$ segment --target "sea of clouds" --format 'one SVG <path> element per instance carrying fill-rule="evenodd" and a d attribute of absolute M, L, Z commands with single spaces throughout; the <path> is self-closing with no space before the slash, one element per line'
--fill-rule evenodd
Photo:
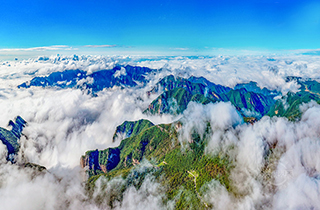
<path fill-rule="evenodd" d="M 17 158 L 18 163 L 30 162 L 47 167 L 48 173 L 36 173 L 32 170 L 6 161 L 6 147 L 0 142 L 0 203 L 4 209 L 107 209 L 106 205 L 96 204 L 93 199 L 88 198 L 84 188 L 86 176 L 79 164 L 81 156 L 88 150 L 103 149 L 119 145 L 119 141 L 113 142 L 112 137 L 117 126 L 126 120 L 130 121 L 142 119 L 147 119 L 156 124 L 173 122 L 181 116 L 150 116 L 142 113 L 158 95 L 149 96 L 145 93 L 163 77 L 170 74 L 183 77 L 202 76 L 214 83 L 232 87 L 241 82 L 256 81 L 259 86 L 280 91 L 284 94 L 289 91 L 297 92 L 299 86 L 294 81 L 286 82 L 285 76 L 298 76 L 320 80 L 320 59 L 316 56 L 293 55 L 272 57 L 255 56 L 175 57 L 150 57 L 128 56 L 109 57 L 97 56 L 63 56 L 41 57 L 34 59 L 0 62 L 0 107 L 2 111 L 0 126 L 6 128 L 8 121 L 19 115 L 28 122 L 21 140 L 21 148 Z M 221 151 L 228 155 L 236 163 L 231 172 L 231 178 L 236 195 L 230 193 L 214 179 L 202 189 L 203 198 L 217 209 L 320 209 L 320 106 L 312 102 L 301 107 L 304 113 L 300 122 L 290 122 L 283 118 L 275 118 L 264 117 L 253 125 L 245 124 L 233 106 L 229 103 L 210 104 L 205 106 L 191 103 L 185 113 L 186 123 L 181 134 L 181 141 L 188 138 L 191 129 L 195 128 L 202 133 L 207 121 L 211 122 L 213 132 L 205 152 L 213 155 Z M 149 83 L 145 86 L 130 88 L 113 87 L 99 92 L 97 97 L 93 97 L 78 89 L 68 89 L 33 87 L 26 89 L 17 89 L 18 85 L 37 76 L 46 76 L 53 72 L 71 69 L 80 69 L 90 73 L 104 69 L 111 69 L 118 64 L 143 66 L 162 70 L 154 74 L 148 75 Z M 174 207 L 170 201 L 165 207 L 161 201 L 165 195 L 162 186 L 149 176 L 140 189 L 130 188 L 125 192 L 122 203 L 117 204 L 116 209 L 165 209 Z M 273 159 L 265 159 L 270 146 L 274 147 Z M 103 184 L 112 187 L 121 184 L 121 179 Z M 99 184 L 106 181 L 102 179 L 97 182 L 96 196 L 102 193 Z M 265 177 L 266 165 L 271 165 L 269 177 Z"/>

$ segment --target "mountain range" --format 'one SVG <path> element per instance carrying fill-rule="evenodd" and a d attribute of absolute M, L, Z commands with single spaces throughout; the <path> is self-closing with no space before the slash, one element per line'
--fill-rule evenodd
<path fill-rule="evenodd" d="M 87 185 L 88 194 L 92 196 L 96 181 L 102 176 L 110 180 L 120 176 L 124 181 L 120 187 L 120 190 L 113 194 L 109 201 L 110 208 L 123 199 L 123 192 L 130 187 L 140 188 L 142 183 L 147 177 L 152 175 L 160 184 L 166 188 L 166 197 L 164 202 L 173 201 L 175 209 L 187 209 L 191 208 L 205 209 L 211 206 L 202 199 L 201 190 L 205 183 L 215 179 L 229 191 L 233 190 L 229 182 L 230 171 L 234 164 L 233 160 L 223 155 L 208 155 L 205 151 L 209 137 L 213 131 L 210 122 L 206 122 L 205 132 L 201 133 L 193 129 L 187 142 L 181 142 L 179 138 L 185 123 L 183 119 L 185 110 L 191 102 L 205 105 L 212 103 L 227 102 L 232 104 L 243 119 L 244 123 L 252 124 L 264 117 L 284 117 L 292 121 L 299 121 L 302 113 L 300 106 L 313 100 L 320 104 L 320 83 L 312 79 L 296 77 L 286 77 L 286 82 L 295 81 L 300 87 L 297 92 L 290 92 L 283 94 L 279 91 L 262 88 L 254 81 L 238 84 L 232 88 L 212 83 L 205 78 L 192 76 L 188 78 L 179 77 L 172 75 L 167 75 L 158 81 L 146 94 L 150 97 L 155 98 L 143 112 L 147 115 L 158 115 L 169 114 L 178 116 L 179 120 L 168 124 L 155 124 L 145 118 L 137 121 L 126 121 L 117 127 L 112 138 L 113 142 L 119 142 L 119 146 L 102 150 L 94 150 L 88 151 L 80 158 L 80 166 L 86 170 L 88 176 Z M 146 84 L 148 80 L 148 74 L 158 71 L 150 68 L 129 66 L 117 66 L 110 70 L 101 70 L 88 75 L 84 70 L 69 70 L 53 73 L 46 77 L 37 77 L 18 86 L 20 88 L 29 88 L 33 86 L 64 88 L 79 88 L 94 94 L 106 88 L 110 88 L 114 86 L 124 87 L 133 87 Z M 7 147 L 10 154 L 15 154 L 19 147 L 17 141 L 20 137 L 25 122 L 21 117 L 17 117 L 16 123 L 10 123 L 13 128 L 11 132 L 5 129 L 0 130 L 1 139 Z"/>

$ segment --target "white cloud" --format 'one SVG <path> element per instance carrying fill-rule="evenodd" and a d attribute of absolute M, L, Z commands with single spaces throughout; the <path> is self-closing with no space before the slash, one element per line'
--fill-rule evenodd
<path fill-rule="evenodd" d="M 110 48 L 119 47 L 116 45 L 86 45 L 83 47 L 96 48 Z"/>
<path fill-rule="evenodd" d="M 23 51 L 48 51 L 65 50 L 69 50 L 73 49 L 72 47 L 65 45 L 55 45 L 51 46 L 36 47 L 26 48 L 12 48 L 0 49 L 0 52 L 6 52 Z"/>
<path fill-rule="evenodd" d="M 174 50 L 184 51 L 191 50 L 189 48 L 185 48 L 181 47 L 179 48 L 171 48 Z"/>
<path fill-rule="evenodd" d="M 121 67 L 121 69 L 115 72 L 113 76 L 116 77 L 118 77 L 127 75 L 126 70 L 124 67 Z"/>
<path fill-rule="evenodd" d="M 249 57 L 224 56 L 197 58 L 180 57 L 166 58 L 162 57 L 118 56 L 114 57 L 92 56 L 79 56 L 79 60 L 73 60 L 73 56 L 50 56 L 47 60 L 32 59 L 17 61 L 2 62 L 0 68 L 0 105 L 2 112 L 0 126 L 5 127 L 10 119 L 20 115 L 29 123 L 24 132 L 28 138 L 22 137 L 21 142 L 22 146 L 19 158 L 45 166 L 49 172 L 43 175 L 34 176 L 32 171 L 5 162 L 5 146 L 0 143 L 0 201 L 4 208 L 17 209 L 98 209 L 102 207 L 94 204 L 86 197 L 83 185 L 83 172 L 79 167 L 79 159 L 88 149 L 104 149 L 119 142 L 113 143 L 112 138 L 115 128 L 125 120 L 149 119 L 154 123 L 168 123 L 177 119 L 169 115 L 159 116 L 147 116 L 141 113 L 157 95 L 152 95 L 149 99 L 145 93 L 161 78 L 169 74 L 187 77 L 192 75 L 205 77 L 213 82 L 233 87 L 236 83 L 254 80 L 262 87 L 266 87 L 284 92 L 297 90 L 298 86 L 295 82 L 287 83 L 283 77 L 291 75 L 315 78 L 320 78 L 320 60 L 312 56 L 275 56 L 273 62 L 264 57 L 255 56 Z M 300 122 L 290 122 L 286 119 L 265 117 L 253 125 L 242 124 L 240 116 L 230 103 L 221 103 L 202 106 L 191 102 L 185 113 L 186 119 L 193 119 L 186 122 L 181 138 L 190 138 L 189 131 L 194 128 L 203 133 L 206 125 L 205 121 L 210 121 L 214 132 L 210 137 L 206 153 L 213 153 L 220 151 L 227 153 L 237 164 L 232 170 L 231 177 L 235 188 L 242 196 L 235 197 L 222 186 L 213 181 L 208 186 L 205 196 L 206 200 L 220 208 L 240 209 L 259 208 L 265 205 L 273 209 L 309 207 L 319 208 L 318 177 L 320 171 L 318 158 L 320 127 L 320 110 L 319 105 L 312 103 L 300 106 L 304 113 Z M 110 88 L 98 93 L 98 97 L 92 97 L 74 89 L 57 90 L 53 88 L 33 87 L 29 89 L 18 89 L 16 86 L 37 76 L 46 76 L 52 72 L 70 69 L 80 69 L 90 73 L 103 69 L 112 69 L 117 64 L 128 64 L 158 68 L 164 67 L 163 71 L 148 77 L 152 80 L 143 89 Z M 150 206 L 154 208 L 161 208 L 160 202 L 162 194 L 157 196 L 160 186 L 149 176 L 139 190 L 130 187 L 126 192 L 121 208 L 132 208 Z M 266 162 L 265 157 L 270 145 L 276 145 L 275 156 L 279 156 L 278 160 L 293 173 L 284 184 L 275 187 L 279 191 L 275 192 L 264 186 L 266 182 L 261 174 Z M 269 66 L 278 66 L 278 73 L 269 70 Z M 51 46 L 50 49 L 59 48 L 69 48 L 66 46 Z M 231 144 L 236 149 L 230 150 Z M 137 100 L 138 96 L 144 100 Z"/>

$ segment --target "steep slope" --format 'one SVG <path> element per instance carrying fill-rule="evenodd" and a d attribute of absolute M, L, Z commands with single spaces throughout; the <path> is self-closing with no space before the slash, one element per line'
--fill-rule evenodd
<path fill-rule="evenodd" d="M 296 120 L 300 118 L 302 113 L 301 112 L 300 107 L 303 103 L 307 103 L 313 100 L 314 101 L 318 103 L 320 103 L 320 84 L 316 81 L 308 79 L 303 79 L 299 77 L 288 77 L 287 79 L 288 81 L 295 80 L 300 86 L 299 92 L 295 93 L 289 92 L 275 103 L 271 108 L 268 113 L 268 115 L 272 117 L 273 116 L 286 117 L 290 120 Z"/>
<path fill-rule="evenodd" d="M 231 89 L 231 88 L 220 85 L 215 84 L 209 81 L 206 78 L 202 77 L 198 77 L 192 76 L 187 80 L 190 81 L 192 83 L 199 83 L 204 85 L 205 86 L 212 92 L 212 91 L 218 94 L 221 94 L 229 92 Z"/>
<path fill-rule="evenodd" d="M 22 132 L 24 125 L 25 127 L 26 122 L 19 116 L 17 116 L 14 122 L 10 120 L 8 125 L 12 127 L 11 131 L 8 130 L 0 127 L 0 139 L 4 145 L 6 145 L 8 152 L 8 159 L 12 160 L 12 155 L 16 154 L 19 151 L 20 147 L 18 140 L 20 139 Z"/>
<path fill-rule="evenodd" d="M 275 116 L 282 117 L 286 117 L 291 120 L 299 119 L 302 113 L 301 112 L 299 108 L 303 103 L 307 103 L 311 101 L 312 100 L 317 101 L 315 102 L 320 103 L 320 98 L 316 95 L 304 92 L 293 93 L 289 92 L 286 96 L 284 96 L 275 103 L 273 107 L 269 110 L 268 115 L 272 117 Z"/>
<path fill-rule="evenodd" d="M 172 131 L 170 127 L 172 125 L 153 125 L 150 121 L 144 120 L 142 122 L 140 120 L 135 122 L 130 122 L 136 130 L 135 134 L 131 134 L 128 138 L 122 140 L 119 146 L 115 148 L 109 148 L 105 150 L 97 151 L 99 150 L 92 151 L 88 151 L 85 156 L 81 157 L 81 163 L 82 167 L 89 166 L 89 175 L 93 175 L 109 171 L 115 168 L 118 169 L 129 168 L 136 164 L 140 163 L 143 157 L 148 157 L 151 155 L 155 157 L 161 156 L 165 154 L 158 150 L 158 149 L 163 147 L 165 150 L 171 147 L 167 145 L 172 142 L 166 142 L 171 134 L 169 134 L 169 131 Z"/>
<path fill-rule="evenodd" d="M 262 90 L 260 87 L 259 88 L 256 82 L 250 81 L 252 82 L 246 83 L 237 84 L 234 88 L 234 90 L 244 89 L 249 92 L 252 92 L 262 94 L 266 96 L 272 95 L 276 95 L 279 94 L 278 92 L 274 90 L 272 91 L 264 87 Z"/>
<path fill-rule="evenodd" d="M 225 93 L 226 99 L 225 101 L 230 101 L 237 109 L 242 110 L 244 109 L 256 113 L 254 116 L 262 117 L 263 116 L 268 112 L 270 108 L 275 102 L 273 98 L 273 96 L 256 93 L 249 91 L 243 88 L 235 90 L 230 90 L 226 95 Z M 245 116 L 247 116 L 246 112 L 243 112 Z"/>
<path fill-rule="evenodd" d="M 155 125 L 148 120 L 126 121 L 117 127 L 114 135 L 113 140 L 122 140 L 118 147 L 88 151 L 81 159 L 81 166 L 86 170 L 88 177 L 86 188 L 90 198 L 96 198 L 95 202 L 105 205 L 103 196 L 108 196 L 107 203 L 111 209 L 122 202 L 123 194 L 129 189 L 139 190 L 143 183 L 151 177 L 154 183 L 160 184 L 165 195 L 162 199 L 164 206 L 169 203 L 173 209 L 209 209 L 214 207 L 205 202 L 203 190 L 211 181 L 223 185 L 228 192 L 236 198 L 244 198 L 247 193 L 239 192 L 230 178 L 230 171 L 234 169 L 237 159 L 228 156 L 239 149 L 237 144 L 228 145 L 225 152 L 221 150 L 216 153 L 207 153 L 208 139 L 212 140 L 214 135 L 221 131 L 210 126 L 210 121 L 203 123 L 205 131 L 200 134 L 194 128 L 189 130 L 190 138 L 181 140 L 186 119 L 183 114 L 179 121 L 168 124 Z M 301 86 L 297 93 L 290 92 L 277 101 L 273 99 L 279 92 L 259 88 L 255 82 L 240 84 L 233 89 L 219 85 L 215 85 L 204 78 L 192 77 L 188 79 L 169 76 L 160 81 L 148 94 L 162 92 L 149 106 L 145 112 L 152 114 L 161 114 L 165 113 L 182 114 L 192 100 L 202 104 L 213 103 L 221 101 L 229 101 L 242 113 L 246 122 L 254 123 L 260 117 L 267 114 L 271 116 L 283 116 L 293 120 L 297 119 L 301 114 L 300 105 L 314 100 L 320 103 L 319 83 L 313 80 L 303 80 L 299 78 L 295 78 Z M 261 174 L 265 182 L 269 183 L 270 173 L 272 173 L 273 159 L 277 151 L 273 151 L 275 146 L 268 142 L 263 142 L 264 147 L 263 160 L 267 160 L 261 170 Z M 118 184 L 106 193 L 98 196 L 93 196 L 94 190 L 97 186 L 101 187 L 101 182 L 96 181 L 101 179 Z M 244 117 L 253 114 L 259 114 L 259 117 Z M 252 129 L 251 125 L 244 125 L 245 129 Z M 238 135 L 236 130 L 232 135 Z"/>
<path fill-rule="evenodd" d="M 224 101 L 225 102 L 230 101 L 244 116 L 249 117 L 255 116 L 259 118 L 263 116 L 268 112 L 270 108 L 275 102 L 274 98 L 277 92 L 268 90 L 265 88 L 261 89 L 253 82 L 238 85 L 233 89 L 219 85 L 214 84 L 202 77 L 190 77 L 189 80 L 171 75 L 160 80 L 156 86 L 152 90 L 148 92 L 149 94 L 158 92 L 159 91 L 164 91 L 160 96 L 151 103 L 145 113 L 156 114 L 162 114 L 166 113 L 175 114 L 181 114 L 185 109 L 190 101 L 195 101 L 199 103 L 206 104 L 212 102 Z"/>
<path fill-rule="evenodd" d="M 120 176 L 125 180 L 119 188 L 122 189 L 111 197 L 109 203 L 113 207 L 113 203 L 122 199 L 122 194 L 128 187 L 133 186 L 138 189 L 146 177 L 152 175 L 166 188 L 166 202 L 170 200 L 174 201 L 175 209 L 182 209 L 191 208 L 204 209 L 208 206 L 201 198 L 200 188 L 214 178 L 229 189 L 229 172 L 232 165 L 228 158 L 217 156 L 208 156 L 204 153 L 204 149 L 210 129 L 209 123 L 206 133 L 202 136 L 194 131 L 186 149 L 182 150 L 178 137 L 179 130 L 182 125 L 180 121 L 170 124 L 154 125 L 148 128 L 144 129 L 128 138 L 124 139 L 118 147 L 102 150 L 88 151 L 81 159 L 81 165 L 87 169 L 89 176 L 87 187 L 89 194 L 94 187 L 96 181 L 100 176 L 104 176 L 108 179 L 112 179 L 116 177 Z M 144 160 L 149 160 L 148 166 L 139 166 L 144 165 Z M 140 124 L 137 120 L 135 125 Z"/>
<path fill-rule="evenodd" d="M 216 100 L 214 99 L 207 98 L 202 94 L 196 94 L 198 93 L 192 94 L 193 90 L 190 94 L 190 92 L 183 88 L 177 88 L 170 90 L 166 91 L 151 103 L 145 113 L 155 114 L 159 114 L 160 115 L 166 113 L 175 114 L 179 114 L 181 113 L 186 109 L 189 102 L 194 101 L 199 103 L 206 104 L 212 102 L 216 102 Z"/>
<path fill-rule="evenodd" d="M 141 131 L 154 125 L 153 123 L 147 120 L 141 119 L 142 120 L 134 121 L 126 121 L 117 127 L 113 137 L 113 141 L 114 141 L 119 138 L 123 139 L 139 134 Z"/>

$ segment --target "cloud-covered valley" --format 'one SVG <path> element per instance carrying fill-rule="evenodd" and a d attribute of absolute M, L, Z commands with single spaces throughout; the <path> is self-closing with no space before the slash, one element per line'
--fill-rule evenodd
<path fill-rule="evenodd" d="M 161 79 L 173 74 L 176 78 L 203 77 L 213 83 L 233 89 L 238 83 L 256 82 L 258 87 L 277 92 L 275 100 L 282 99 L 284 104 L 290 102 L 286 94 L 299 92 L 302 84 L 295 80 L 288 80 L 288 76 L 307 78 L 317 81 L 320 77 L 320 59 L 316 56 L 277 56 L 273 57 L 255 56 L 179 57 L 150 57 L 128 56 L 109 57 L 97 56 L 74 56 L 56 56 L 16 61 L 3 61 L 0 66 L 0 105 L 2 112 L 0 126 L 9 130 L 8 121 L 20 115 L 27 123 L 20 141 L 20 149 L 15 158 L 15 163 L 6 160 L 7 156 L 6 146 L 0 142 L 0 201 L 5 209 L 174 209 L 178 207 L 175 202 L 184 196 L 183 186 L 178 194 L 174 194 L 174 199 L 169 199 L 162 178 L 156 177 L 161 164 L 145 157 L 128 172 L 129 178 L 125 179 L 118 176 L 110 178 L 102 176 L 97 178 L 92 192 L 88 194 L 87 185 L 88 173 L 80 165 L 80 158 L 88 151 L 103 150 L 120 146 L 122 138 L 113 139 L 117 127 L 126 121 L 149 120 L 159 130 L 167 133 L 169 129 L 161 124 L 171 124 L 176 136 L 182 151 L 192 148 L 195 133 L 206 141 L 203 149 L 205 157 L 219 157 L 231 164 L 227 167 L 228 181 L 213 179 L 199 187 L 195 186 L 196 194 L 189 197 L 198 200 L 204 208 L 223 209 L 320 209 L 319 181 L 320 169 L 320 119 L 320 106 L 315 102 L 301 103 L 299 121 L 280 116 L 264 116 L 251 124 L 245 121 L 243 113 L 232 102 L 220 101 L 213 103 L 198 103 L 191 101 L 181 113 L 175 114 L 170 113 L 152 114 L 146 112 L 152 102 L 167 90 L 160 89 L 155 92 L 149 93 Z M 128 86 L 122 80 L 114 86 L 105 88 L 93 94 L 76 86 L 68 88 L 56 86 L 31 86 L 27 88 L 18 88 L 18 86 L 37 77 L 48 77 L 51 73 L 77 69 L 91 75 L 102 70 L 112 71 L 118 65 L 123 67 L 112 76 L 116 78 L 126 77 L 127 73 L 124 67 L 128 65 L 146 67 L 157 70 L 144 74 L 145 84 L 135 80 L 135 86 Z M 135 174 L 143 174 L 144 178 L 139 185 L 127 180 Z M 45 172 L 23 166 L 28 162 L 46 167 Z M 189 172 L 192 185 L 197 169 Z M 190 201 L 189 209 L 199 208 Z M 122 195 L 109 205 L 118 194 Z M 88 80 L 82 82 L 93 83 Z"/>

